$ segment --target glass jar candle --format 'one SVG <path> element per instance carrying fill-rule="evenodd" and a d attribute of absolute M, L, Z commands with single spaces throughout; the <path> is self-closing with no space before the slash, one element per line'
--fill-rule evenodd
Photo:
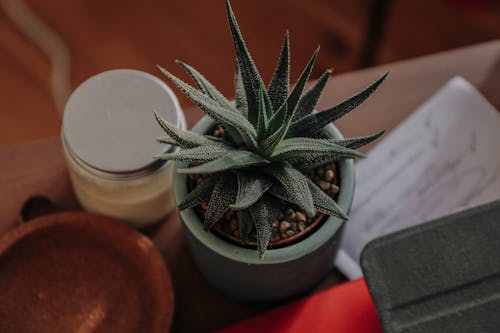
<path fill-rule="evenodd" d="M 185 119 L 176 97 L 170 88 L 162 81 L 151 75 L 140 71 L 123 69 L 104 72 L 92 77 L 79 86 L 69 98 L 64 111 L 61 135 L 63 148 L 73 188 L 77 198 L 84 209 L 123 220 L 136 227 L 143 227 L 158 221 L 174 209 L 174 200 L 172 191 L 173 163 L 153 159 L 154 155 L 172 151 L 178 148 L 157 143 L 155 139 L 164 134 L 154 117 L 154 110 L 170 122 L 183 129 L 186 127 Z"/>

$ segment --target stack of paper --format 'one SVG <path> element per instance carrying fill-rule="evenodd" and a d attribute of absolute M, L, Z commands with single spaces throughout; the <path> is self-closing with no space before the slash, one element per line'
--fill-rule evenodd
<path fill-rule="evenodd" d="M 382 235 L 449 214 L 464 207 L 473 206 L 500 198 L 500 115 L 475 88 L 462 78 L 455 77 L 368 153 L 368 157 L 356 164 L 356 191 L 350 216 L 351 220 L 347 222 L 339 253 L 335 263 L 339 269 L 351 279 L 359 278 L 362 274 L 359 264 L 359 257 L 364 246 L 371 240 Z"/>

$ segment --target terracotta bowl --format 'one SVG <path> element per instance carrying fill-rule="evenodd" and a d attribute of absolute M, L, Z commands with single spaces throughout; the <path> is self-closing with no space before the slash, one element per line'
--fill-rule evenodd
<path fill-rule="evenodd" d="M 121 222 L 109 218 L 83 213 L 63 213 L 38 218 L 8 233 L 0 239 L 0 332 L 72 332 L 77 333 L 118 332 L 163 333 L 169 331 L 173 317 L 174 301 L 171 281 L 161 256 L 148 238 Z"/>

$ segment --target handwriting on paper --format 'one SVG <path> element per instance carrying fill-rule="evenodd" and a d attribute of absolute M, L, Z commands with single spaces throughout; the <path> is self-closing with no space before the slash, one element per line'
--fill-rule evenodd
<path fill-rule="evenodd" d="M 468 82 L 461 78 L 455 78 L 392 132 L 368 154 L 368 158 L 356 164 L 357 187 L 351 215 L 351 221 L 347 224 L 336 264 L 349 278 L 360 277 L 359 256 L 365 244 L 378 236 L 446 215 L 464 207 L 473 206 L 500 198 L 500 115 Z"/>

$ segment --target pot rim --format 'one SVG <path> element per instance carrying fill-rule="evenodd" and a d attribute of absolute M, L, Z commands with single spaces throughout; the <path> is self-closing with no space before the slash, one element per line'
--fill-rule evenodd
<path fill-rule="evenodd" d="M 307 237 L 291 245 L 274 249 L 267 249 L 264 258 L 260 259 L 255 249 L 244 248 L 223 239 L 213 233 L 204 231 L 203 224 L 192 207 L 179 212 L 184 226 L 198 241 L 219 255 L 235 261 L 260 265 L 282 263 L 294 260 L 313 252 L 329 241 L 339 231 L 344 221 L 330 215 L 324 223 Z M 337 199 L 337 205 L 347 213 L 350 208 L 353 200 L 355 180 L 354 163 L 352 159 L 337 161 L 340 176 L 339 183 L 340 190 Z M 174 195 L 177 206 L 188 194 L 187 175 L 174 172 Z M 210 116 L 205 116 L 197 122 L 192 131 L 199 133 L 205 133 L 216 123 Z M 332 123 L 325 128 L 326 133 L 334 138 L 344 139 L 343 135 Z M 184 167 L 183 163 L 176 163 L 175 168 Z"/>

